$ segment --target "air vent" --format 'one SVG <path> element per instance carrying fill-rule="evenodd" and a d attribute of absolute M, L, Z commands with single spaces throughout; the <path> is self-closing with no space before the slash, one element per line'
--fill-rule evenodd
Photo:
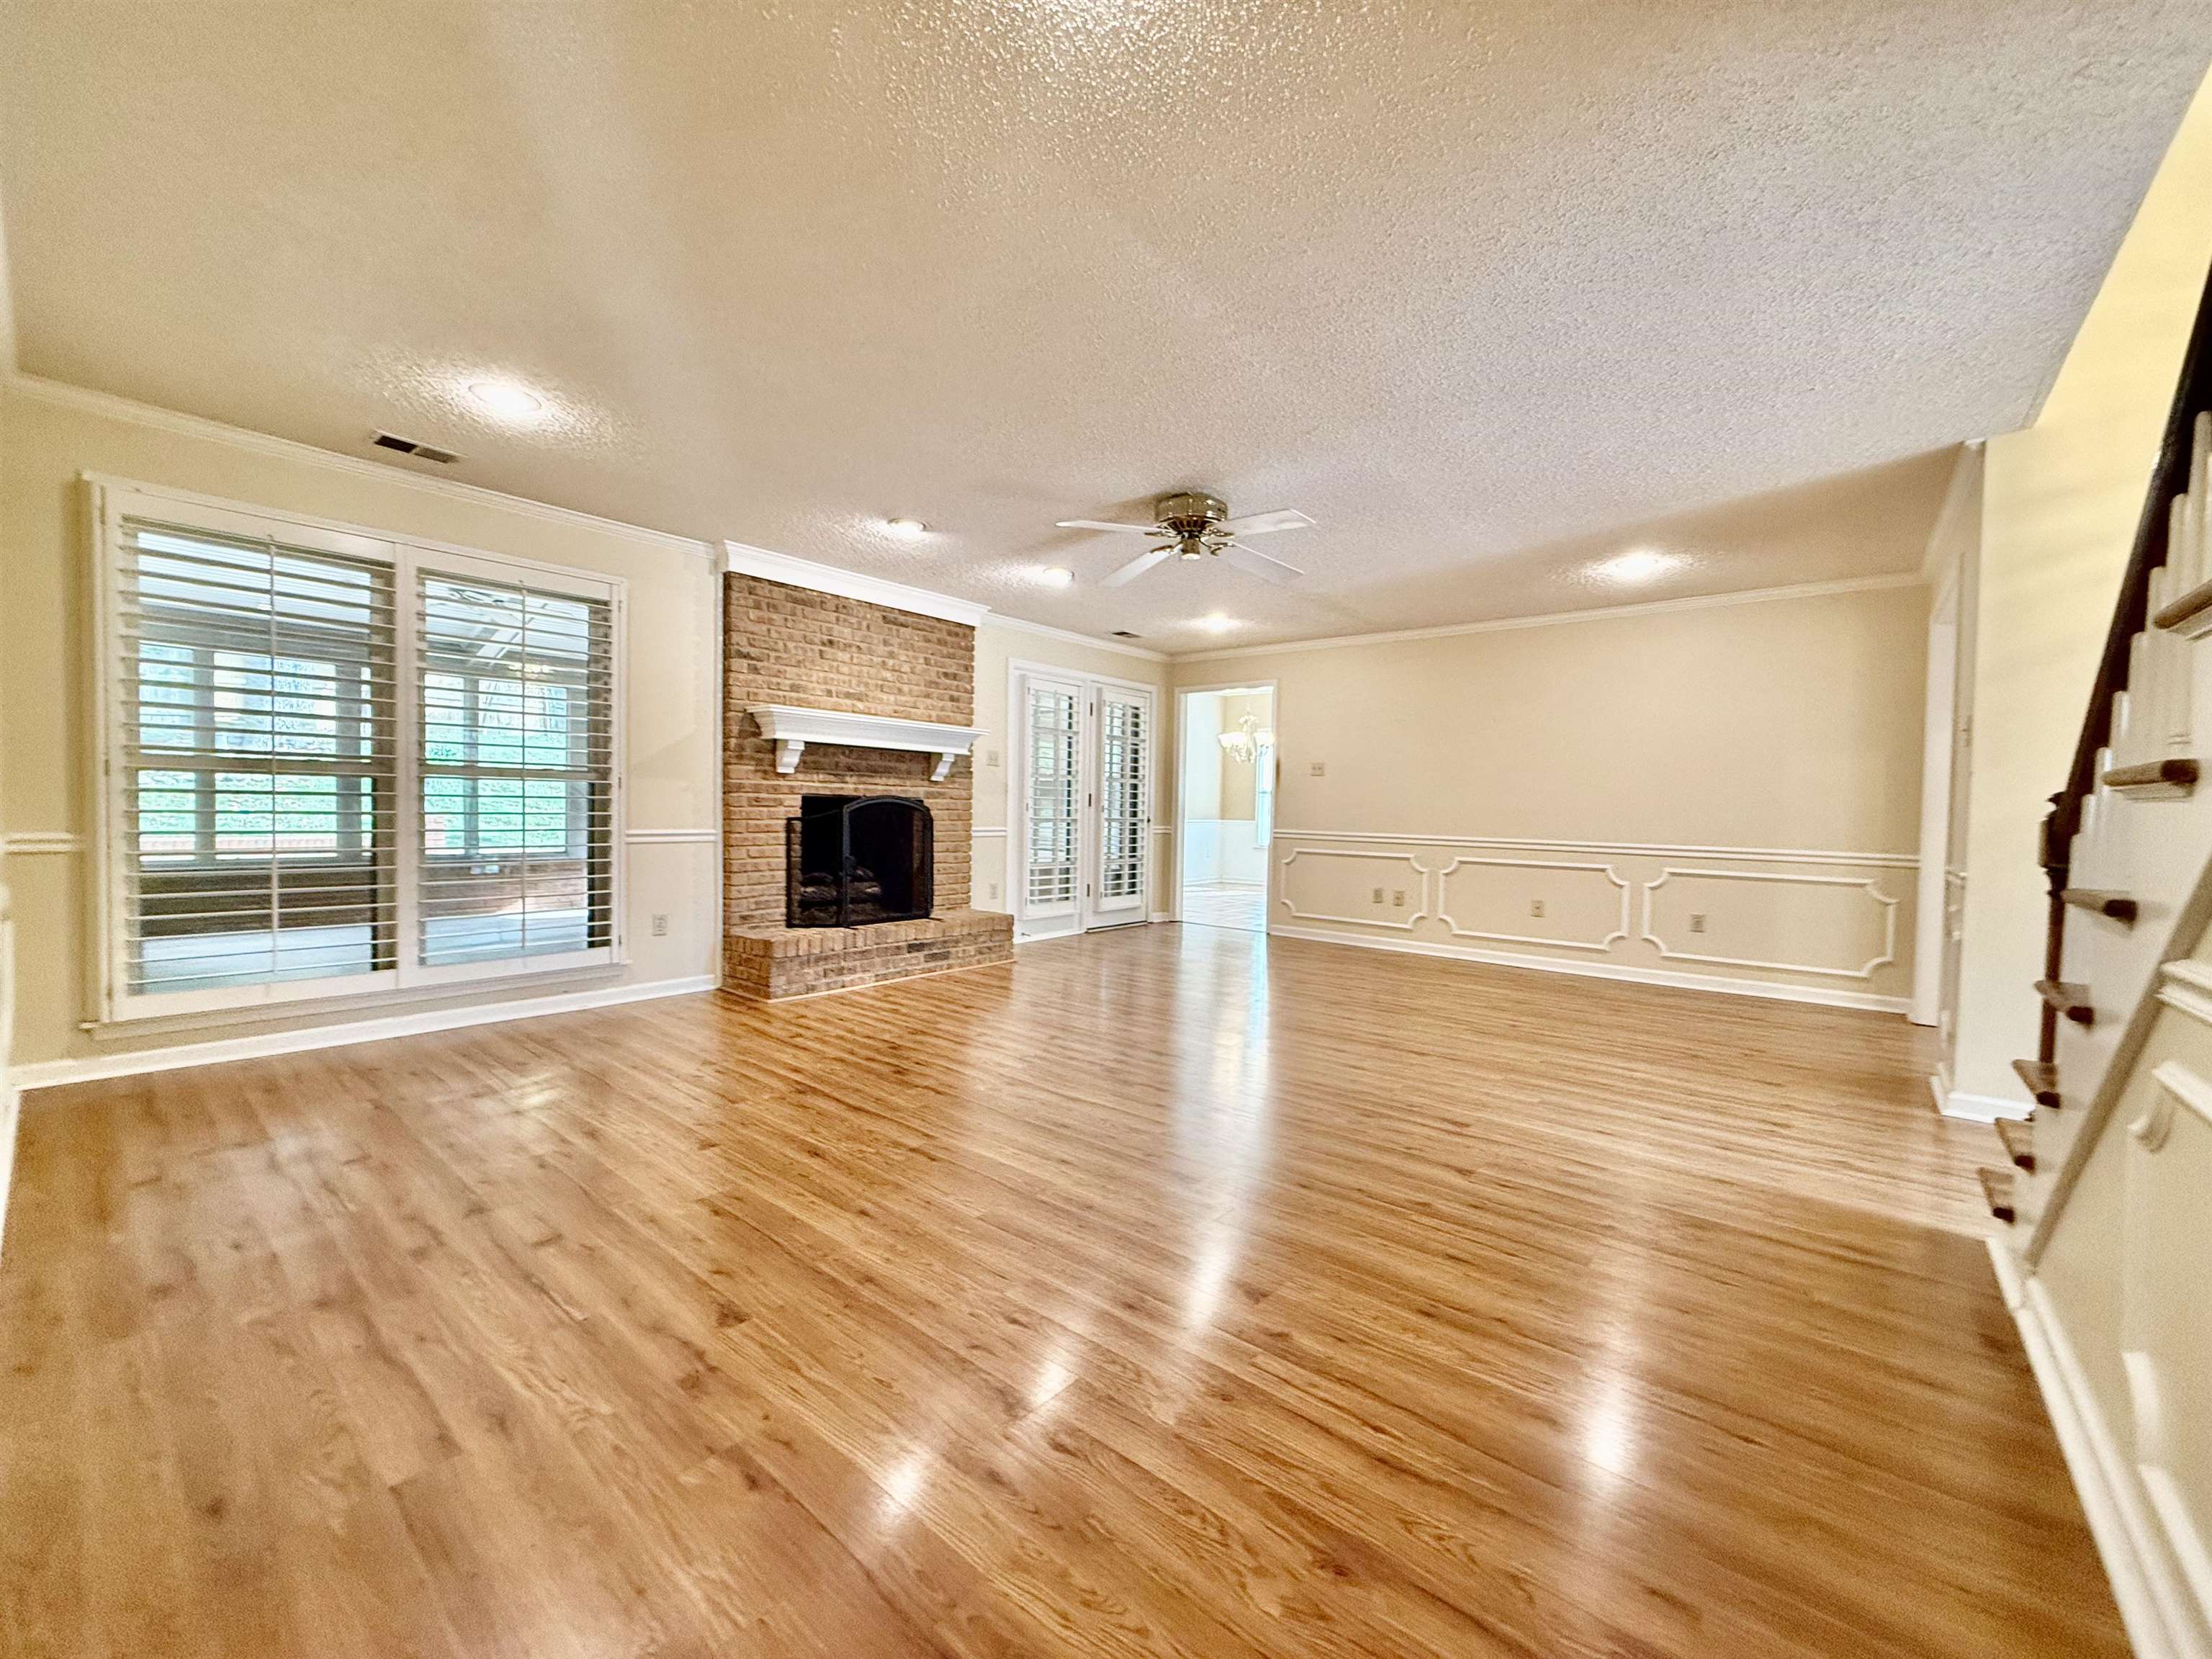
<path fill-rule="evenodd" d="M 386 432 L 380 431 L 372 434 L 374 445 L 404 454 L 441 464 L 452 464 L 459 458 L 454 453 Z"/>
<path fill-rule="evenodd" d="M 1141 638 L 1139 635 L 1127 629 L 1117 629 L 1112 631 L 1112 637 L 1133 640 Z"/>

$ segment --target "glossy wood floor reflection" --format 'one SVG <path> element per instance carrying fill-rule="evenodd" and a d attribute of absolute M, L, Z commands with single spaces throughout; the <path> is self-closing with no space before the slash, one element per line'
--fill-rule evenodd
<path fill-rule="evenodd" d="M 27 1103 L 0 1297 L 0 1638 L 17 1655 L 400 1656 L 1313 1656 L 2121 1655 L 2112 1605 L 1978 1240 L 1970 1170 L 1981 1137 L 1929 1111 L 1915 1036 L 1898 1020 L 1270 940 L 1224 929 L 1158 927 L 1027 948 L 1017 964 L 765 1009 L 704 996 L 43 1093 Z"/>

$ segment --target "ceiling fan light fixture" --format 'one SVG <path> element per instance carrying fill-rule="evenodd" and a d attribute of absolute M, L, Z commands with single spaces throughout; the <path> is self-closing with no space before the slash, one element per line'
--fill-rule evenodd
<path fill-rule="evenodd" d="M 1231 520 L 1225 501 L 1203 492 L 1183 492 L 1158 498 L 1155 520 L 1149 525 L 1107 520 L 1071 520 L 1056 521 L 1056 527 L 1144 536 L 1154 539 L 1156 544 L 1102 579 L 1102 586 L 1118 586 L 1135 579 L 1172 556 L 1188 562 L 1218 556 L 1245 573 L 1276 585 L 1294 584 L 1304 574 L 1296 567 L 1249 547 L 1241 537 L 1311 527 L 1316 521 L 1296 509 L 1281 509 Z"/>

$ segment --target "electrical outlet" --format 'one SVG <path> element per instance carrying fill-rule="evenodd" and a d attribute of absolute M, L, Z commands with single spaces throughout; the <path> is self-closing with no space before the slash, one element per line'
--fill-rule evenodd
<path fill-rule="evenodd" d="M 1704 933 L 1706 930 L 1706 917 L 1705 913 L 1692 913 L 1688 919 L 1689 931 L 1693 933 Z"/>
<path fill-rule="evenodd" d="M 1374 904 L 1380 905 L 1384 902 L 1384 890 L 1382 887 L 1377 886 L 1372 890 L 1371 898 Z"/>
<path fill-rule="evenodd" d="M 1393 897 L 1392 901 L 1394 908 L 1404 908 L 1406 902 L 1406 892 L 1402 890 L 1397 890 L 1393 891 Z"/>
<path fill-rule="evenodd" d="M 991 769 L 996 769 L 1000 765 L 1000 751 L 994 749 L 987 751 L 986 759 L 986 767 Z"/>
<path fill-rule="evenodd" d="M 650 935 L 656 938 L 666 937 L 669 931 L 669 915 L 665 913 L 653 913 L 650 918 Z"/>
<path fill-rule="evenodd" d="M 1531 900 L 1529 914 L 1533 918 L 1541 918 L 1545 914 L 1545 902 L 1540 899 Z"/>
<path fill-rule="evenodd" d="M 998 902 L 1000 891 L 999 885 L 995 881 L 988 884 L 988 899 L 994 902 Z"/>
<path fill-rule="evenodd" d="M 1310 762 L 1309 771 L 1310 776 L 1317 778 L 1326 775 L 1326 763 L 1320 761 Z"/>

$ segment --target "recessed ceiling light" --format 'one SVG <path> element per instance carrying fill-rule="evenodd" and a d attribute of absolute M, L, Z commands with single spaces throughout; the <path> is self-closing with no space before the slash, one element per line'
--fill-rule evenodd
<path fill-rule="evenodd" d="M 1234 619 L 1219 613 L 1213 613 L 1197 619 L 1197 625 L 1206 631 L 1213 633 L 1221 633 L 1230 630 L 1237 625 Z"/>
<path fill-rule="evenodd" d="M 1038 573 L 1038 580 L 1042 585 L 1055 588 L 1066 588 L 1071 586 L 1074 580 L 1073 574 L 1069 568 L 1045 568 Z"/>
<path fill-rule="evenodd" d="M 1684 562 L 1681 556 L 1647 548 L 1633 549 L 1603 561 L 1594 567 L 1592 573 L 1598 580 L 1626 586 L 1651 580 L 1674 569 Z"/>
<path fill-rule="evenodd" d="M 917 540 L 928 534 L 928 526 L 921 520 L 908 517 L 896 517 L 884 520 L 882 527 L 886 533 L 902 540 Z"/>
<path fill-rule="evenodd" d="M 503 420 L 528 421 L 544 412 L 545 402 L 536 394 L 513 381 L 493 380 L 471 383 L 467 388 L 470 397 L 484 410 Z"/>

